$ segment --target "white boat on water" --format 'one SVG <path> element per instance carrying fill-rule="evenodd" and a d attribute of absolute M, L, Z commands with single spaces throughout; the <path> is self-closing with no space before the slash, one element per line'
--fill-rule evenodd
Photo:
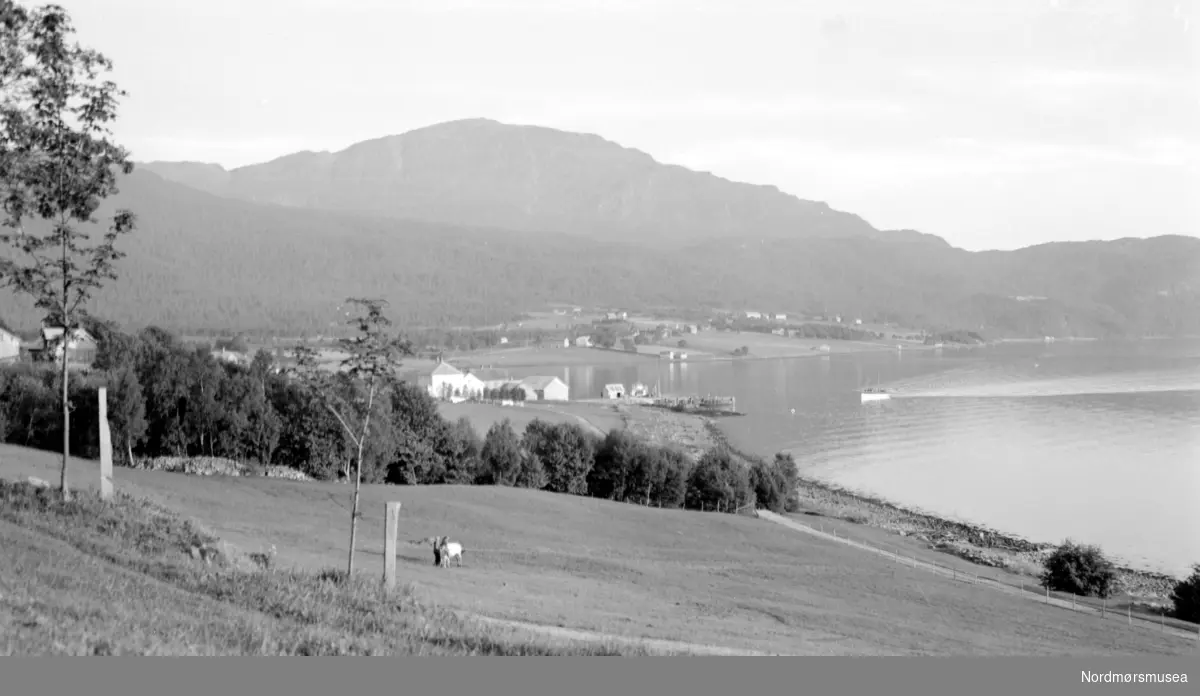
<path fill-rule="evenodd" d="M 861 402 L 865 403 L 867 402 L 887 400 L 890 399 L 890 394 L 884 390 L 871 388 L 867 388 L 860 392 Z"/>

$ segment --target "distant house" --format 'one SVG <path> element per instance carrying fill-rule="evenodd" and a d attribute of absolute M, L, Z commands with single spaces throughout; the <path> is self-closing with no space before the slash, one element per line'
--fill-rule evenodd
<path fill-rule="evenodd" d="M 563 347 L 566 348 L 571 346 L 571 342 L 569 338 L 564 338 L 563 341 Z"/>
<path fill-rule="evenodd" d="M 500 337 L 499 342 L 499 344 L 504 345 L 508 344 L 509 340 L 507 337 Z"/>
<path fill-rule="evenodd" d="M 842 319 L 841 315 L 835 315 L 834 319 L 835 323 L 842 323 Z"/>
<path fill-rule="evenodd" d="M 608 384 L 604 386 L 605 397 L 611 399 L 619 399 L 624 398 L 625 394 L 624 384 Z"/>
<path fill-rule="evenodd" d="M 20 355 L 22 342 L 19 336 L 7 330 L 0 328 L 0 362 L 13 362 L 19 359 Z"/>
<path fill-rule="evenodd" d="M 482 398 L 484 387 L 484 383 L 477 375 L 470 373 L 464 373 L 462 380 L 462 385 L 460 388 L 460 395 L 465 398 Z"/>
<path fill-rule="evenodd" d="M 661 351 L 659 355 L 661 359 L 666 359 L 670 360 L 675 358 L 675 352 L 670 350 Z"/>
<path fill-rule="evenodd" d="M 861 319 L 855 319 L 855 324 L 858 325 L 862 325 L 862 323 L 863 323 Z"/>
<path fill-rule="evenodd" d="M 580 336 L 575 339 L 575 347 L 592 347 L 592 343 L 590 335 L 586 336 Z"/>
<path fill-rule="evenodd" d="M 95 359 L 98 346 L 94 337 L 84 329 L 78 328 L 73 330 L 70 340 L 66 342 L 66 354 L 68 364 L 90 367 Z M 60 327 L 43 327 L 41 332 L 42 336 L 41 352 L 44 354 L 50 351 L 50 345 L 58 340 L 53 349 L 53 358 L 58 362 L 63 354 L 63 343 L 61 339 L 64 330 Z"/>
<path fill-rule="evenodd" d="M 771 331 L 772 334 L 780 336 L 786 336 L 787 330 L 783 328 L 776 328 Z"/>
<path fill-rule="evenodd" d="M 761 319 L 762 317 L 761 313 L 756 311 L 746 311 L 745 315 L 747 319 Z"/>
<path fill-rule="evenodd" d="M 633 385 L 630 391 L 630 395 L 634 397 L 644 397 L 649 395 L 649 391 L 646 385 L 640 382 Z"/>
<path fill-rule="evenodd" d="M 556 315 L 564 315 L 566 314 L 566 310 L 564 309 L 554 309 L 553 312 Z"/>
<path fill-rule="evenodd" d="M 526 392 L 527 396 L 530 400 L 549 401 L 567 401 L 569 393 L 568 385 L 556 376 L 534 376 L 523 379 L 519 384 Z"/>
<path fill-rule="evenodd" d="M 827 344 L 821 344 L 818 349 L 820 352 L 824 352 L 827 353 L 831 352 L 831 347 Z"/>
<path fill-rule="evenodd" d="M 687 332 L 690 334 L 698 334 L 699 330 L 698 326 L 694 324 L 688 324 L 687 327 Z"/>
<path fill-rule="evenodd" d="M 783 313 L 778 313 L 774 315 L 774 319 L 777 321 L 786 321 L 787 319 L 787 315 Z"/>
<path fill-rule="evenodd" d="M 210 352 L 210 356 L 218 361 L 233 364 L 237 364 L 242 365 L 247 364 L 251 361 L 245 354 L 237 351 L 231 351 L 224 348 Z"/>
<path fill-rule="evenodd" d="M 453 396 L 461 396 L 465 380 L 465 376 L 463 372 L 449 364 L 444 362 L 440 362 L 431 372 L 428 390 L 432 397 L 448 399 Z"/>

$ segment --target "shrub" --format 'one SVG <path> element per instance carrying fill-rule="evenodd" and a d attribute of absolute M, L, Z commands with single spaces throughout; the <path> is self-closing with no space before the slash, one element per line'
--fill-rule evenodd
<path fill-rule="evenodd" d="M 1079 545 L 1068 539 L 1046 559 L 1041 580 L 1042 586 L 1055 591 L 1068 592 L 1085 596 L 1110 597 L 1114 586 L 1115 571 L 1111 562 L 1105 558 L 1098 547 Z"/>
<path fill-rule="evenodd" d="M 1200 563 L 1193 565 L 1193 572 L 1189 577 L 1177 583 L 1172 592 L 1171 597 L 1175 609 L 1174 614 L 1176 618 L 1191 622 L 1200 623 Z"/>

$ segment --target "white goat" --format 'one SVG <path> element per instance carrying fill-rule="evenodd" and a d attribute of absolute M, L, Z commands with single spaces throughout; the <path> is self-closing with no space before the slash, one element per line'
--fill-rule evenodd
<path fill-rule="evenodd" d="M 448 541 L 448 536 L 441 536 L 439 545 L 440 551 L 440 558 L 442 567 L 448 567 L 450 558 L 456 559 L 457 566 L 461 567 L 464 548 L 460 543 Z"/>

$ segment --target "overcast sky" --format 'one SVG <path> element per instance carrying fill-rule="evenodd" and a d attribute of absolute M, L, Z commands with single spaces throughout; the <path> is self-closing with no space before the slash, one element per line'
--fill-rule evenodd
<path fill-rule="evenodd" d="M 57 0 L 71 12 L 82 42 L 105 52 L 115 63 L 115 79 L 129 92 L 115 133 L 137 160 L 196 160 L 240 167 L 300 150 L 339 150 L 353 143 L 453 119 L 476 117 L 591 132 L 673 163 L 742 181 L 773 184 L 790 193 L 862 215 L 877 228 L 919 228 L 967 249 L 1009 249 L 1047 241 L 1200 233 L 1200 39 L 1191 0 L 283 0 Z"/>

